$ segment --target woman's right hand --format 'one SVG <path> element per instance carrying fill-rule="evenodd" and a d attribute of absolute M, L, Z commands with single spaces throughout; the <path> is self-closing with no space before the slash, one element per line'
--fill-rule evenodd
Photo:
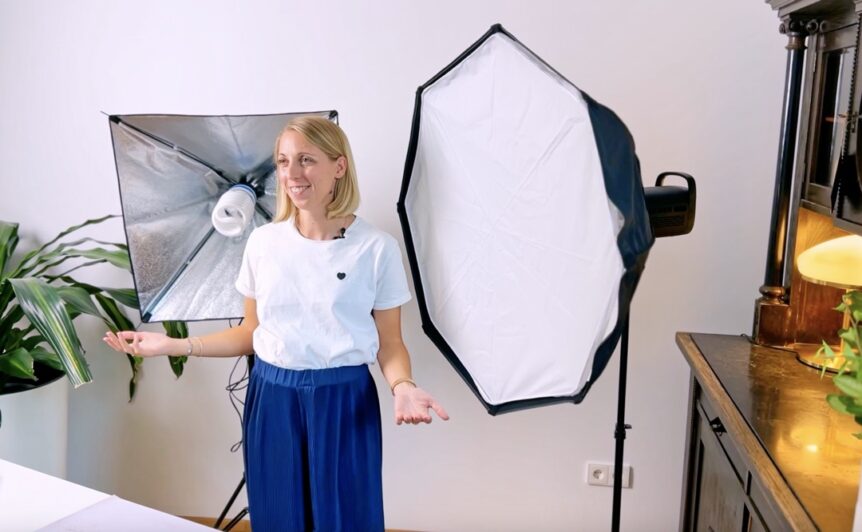
<path fill-rule="evenodd" d="M 187 340 L 170 338 L 163 333 L 131 331 L 121 331 L 114 333 L 108 331 L 103 339 L 114 350 L 137 356 L 146 357 L 171 355 L 176 356 L 185 355 L 185 349 L 182 344 Z"/>

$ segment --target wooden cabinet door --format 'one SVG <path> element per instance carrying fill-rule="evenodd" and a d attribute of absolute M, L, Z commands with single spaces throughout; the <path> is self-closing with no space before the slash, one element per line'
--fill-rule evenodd
<path fill-rule="evenodd" d="M 701 418 L 699 432 L 699 450 L 696 507 L 695 530 L 706 532 L 729 532 L 746 530 L 748 526 L 744 503 L 745 495 L 740 481 L 707 421 Z"/>

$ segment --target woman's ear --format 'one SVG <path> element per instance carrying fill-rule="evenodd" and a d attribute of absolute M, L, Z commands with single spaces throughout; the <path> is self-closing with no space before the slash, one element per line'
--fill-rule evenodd
<path fill-rule="evenodd" d="M 346 157 L 340 155 L 336 161 L 336 179 L 339 179 L 345 175 L 347 167 L 347 162 Z"/>

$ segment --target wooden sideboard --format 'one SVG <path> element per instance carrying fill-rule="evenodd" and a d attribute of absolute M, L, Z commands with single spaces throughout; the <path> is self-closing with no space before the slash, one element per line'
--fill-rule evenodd
<path fill-rule="evenodd" d="M 850 531 L 852 527 L 859 486 L 862 442 L 851 435 L 862 430 L 852 418 L 833 411 L 825 401 L 825 395 L 836 392 L 829 377 L 820 378 L 819 372 L 797 362 L 792 352 L 753 345 L 744 336 L 678 333 L 675 339 L 692 370 L 680 526 L 680 530 L 711 530 L 720 531 L 795 530 Z"/>

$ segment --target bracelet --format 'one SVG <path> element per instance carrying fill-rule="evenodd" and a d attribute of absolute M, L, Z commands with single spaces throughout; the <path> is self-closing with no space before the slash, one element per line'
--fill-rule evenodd
<path fill-rule="evenodd" d="M 188 345 L 185 357 L 186 356 L 201 356 L 203 351 L 203 347 L 202 340 L 198 337 L 186 337 Z M 197 345 L 197 351 L 195 348 Z"/>
<path fill-rule="evenodd" d="M 395 395 L 394 393 L 394 389 L 400 384 L 406 382 L 411 384 L 415 387 L 417 387 L 417 384 L 411 378 L 403 377 L 402 378 L 396 379 L 391 386 L 391 391 L 393 396 Z"/>

